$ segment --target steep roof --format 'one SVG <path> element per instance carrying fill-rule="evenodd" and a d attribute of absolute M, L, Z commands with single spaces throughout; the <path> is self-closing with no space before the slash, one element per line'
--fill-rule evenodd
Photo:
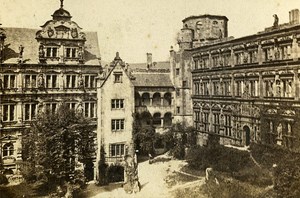
<path fill-rule="evenodd" d="M 153 62 L 153 64 L 151 68 L 149 69 L 160 69 L 169 70 L 170 68 L 170 62 L 166 61 L 161 61 L 163 62 Z M 146 69 L 147 69 L 147 63 L 129 63 L 129 68 L 133 70 Z"/>
<path fill-rule="evenodd" d="M 36 39 L 36 32 L 40 29 L 18 28 L 10 28 L 12 27 L 4 28 L 6 35 L 4 53 L 4 63 L 17 63 L 18 58 L 19 54 L 19 47 L 21 44 L 24 48 L 23 58 L 26 63 L 36 64 L 40 62 L 38 62 L 38 54 L 39 44 Z M 100 53 L 99 49 L 97 32 L 85 32 L 86 36 L 86 40 L 85 47 L 86 45 L 85 54 L 86 65 L 99 65 L 98 57 L 100 57 Z"/>
<path fill-rule="evenodd" d="M 132 75 L 135 77 L 135 80 L 132 80 L 133 85 L 136 87 L 174 87 L 171 81 L 169 73 L 136 73 Z"/>

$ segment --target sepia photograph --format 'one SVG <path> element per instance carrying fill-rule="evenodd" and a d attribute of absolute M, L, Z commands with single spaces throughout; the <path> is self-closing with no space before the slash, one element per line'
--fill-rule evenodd
<path fill-rule="evenodd" d="M 300 0 L 294 0 L 83 0 L 0 0 L 0 198 L 221 198 L 300 198 Z"/>

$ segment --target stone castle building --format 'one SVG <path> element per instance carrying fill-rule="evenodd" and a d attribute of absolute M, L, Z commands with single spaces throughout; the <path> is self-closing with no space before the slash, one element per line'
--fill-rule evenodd
<path fill-rule="evenodd" d="M 53 111 L 63 102 L 68 104 L 71 109 L 82 111 L 85 116 L 91 118 L 96 131 L 97 102 L 96 79 L 99 75 L 101 70 L 97 33 L 95 32 L 84 32 L 80 26 L 75 22 L 71 20 L 72 16 L 68 11 L 64 9 L 62 4 L 60 8 L 53 13 L 52 18 L 38 29 L 18 28 L 1 28 L 0 31 L 0 136 L 1 161 L 3 166 L 6 170 L 14 170 L 18 169 L 18 162 L 22 160 L 21 136 L 23 131 L 30 126 L 30 122 L 34 120 L 39 110 L 47 108 Z"/>
<path fill-rule="evenodd" d="M 181 36 L 178 40 L 180 48 L 179 52 L 171 51 L 171 59 L 175 63 L 172 72 L 180 75 L 181 70 L 192 71 L 185 76 L 188 81 L 186 92 L 191 93 L 193 117 L 193 123 L 199 134 L 199 144 L 205 144 L 209 134 L 219 136 L 221 144 L 248 145 L 252 142 L 260 142 L 270 144 L 276 144 L 299 151 L 300 145 L 299 122 L 298 122 L 300 111 L 299 101 L 300 37 L 299 9 L 290 11 L 290 22 L 283 24 L 278 24 L 278 17 L 274 14 L 274 25 L 256 34 L 235 39 L 228 36 L 227 27 L 228 19 L 224 16 L 203 15 L 189 17 L 183 20 L 183 28 L 181 32 Z"/>
<path fill-rule="evenodd" d="M 171 126 L 174 113 L 174 100 L 175 90 L 170 78 L 169 62 L 152 62 L 152 54 L 147 53 L 147 64 L 126 64 L 120 57 L 118 52 L 115 58 L 110 64 L 105 67 L 101 77 L 99 79 L 97 87 L 98 99 L 98 122 L 97 133 L 98 149 L 96 162 L 99 162 L 101 157 L 100 152 L 101 146 L 104 150 L 105 156 L 105 162 L 109 164 L 119 164 L 124 160 L 124 156 L 129 155 L 134 156 L 133 126 L 136 118 L 136 114 L 139 114 L 140 123 L 144 126 L 154 126 L 157 133 L 162 133 Z M 96 177 L 100 173 L 96 171 Z"/>

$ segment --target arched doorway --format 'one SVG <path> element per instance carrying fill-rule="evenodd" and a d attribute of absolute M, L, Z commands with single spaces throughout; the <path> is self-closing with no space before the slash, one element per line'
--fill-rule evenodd
<path fill-rule="evenodd" d="M 246 146 L 250 145 L 251 138 L 250 133 L 250 128 L 248 126 L 244 126 L 243 129 L 243 130 L 245 134 L 245 140 Z"/>

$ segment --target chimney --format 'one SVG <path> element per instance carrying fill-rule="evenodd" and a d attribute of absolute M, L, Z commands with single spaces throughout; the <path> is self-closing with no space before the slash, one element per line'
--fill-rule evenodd
<path fill-rule="evenodd" d="M 152 67 L 152 53 L 147 53 L 147 68 L 148 68 Z"/>
<path fill-rule="evenodd" d="M 299 24 L 299 9 L 294 9 L 290 11 L 289 14 L 289 20 L 290 24 Z"/>

